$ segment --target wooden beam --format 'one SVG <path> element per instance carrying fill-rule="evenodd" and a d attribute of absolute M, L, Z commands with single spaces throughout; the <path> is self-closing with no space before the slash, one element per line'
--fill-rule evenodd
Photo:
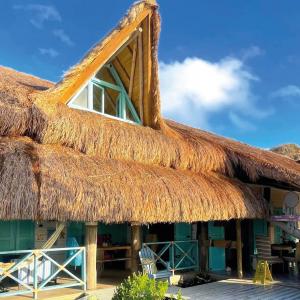
<path fill-rule="evenodd" d="M 130 75 L 129 86 L 129 88 L 128 95 L 131 100 L 132 98 L 133 86 L 134 82 L 134 78 L 136 66 L 137 49 L 137 45 L 138 41 L 136 39 L 133 45 L 132 60 Z"/>
<path fill-rule="evenodd" d="M 64 93 L 60 97 L 60 102 L 67 103 L 70 99 L 94 74 L 97 70 L 111 58 L 115 55 L 122 45 L 126 44 L 131 37 L 131 34 L 136 31 L 140 24 L 151 12 L 151 8 L 145 8 L 133 22 L 127 26 L 121 29 L 118 33 L 114 34 L 110 40 L 106 44 L 96 57 L 79 75 L 76 79 L 75 82 L 65 89 Z"/>
<path fill-rule="evenodd" d="M 143 45 L 142 36 L 141 32 L 138 36 L 138 54 L 139 78 L 139 104 L 140 118 L 142 122 L 143 124 L 144 122 L 144 80 L 144 76 L 143 57 Z"/>
<path fill-rule="evenodd" d="M 133 54 L 133 48 L 132 50 L 130 43 L 129 45 L 128 43 L 127 48 L 131 54 L 132 56 Z"/>
<path fill-rule="evenodd" d="M 139 268 L 139 257 L 138 253 L 142 246 L 142 234 L 141 225 L 136 224 L 132 224 L 131 227 L 131 241 L 132 253 L 132 257 L 131 268 L 132 272 L 138 272 Z"/>
<path fill-rule="evenodd" d="M 123 82 L 125 86 L 129 86 L 130 77 L 128 73 L 122 64 L 119 58 L 117 56 L 112 62 L 115 68 L 118 72 L 119 75 Z"/>
<path fill-rule="evenodd" d="M 243 278 L 243 274 L 242 257 L 242 246 L 241 229 L 241 220 L 236 220 L 236 234 L 237 252 L 237 274 L 239 279 Z"/>
<path fill-rule="evenodd" d="M 85 236 L 86 258 L 86 265 L 87 277 L 86 275 L 87 281 L 87 289 L 89 290 L 96 289 L 97 285 L 97 271 L 96 267 L 97 253 L 97 226 L 98 226 L 97 222 L 87 222 L 85 225 Z"/>
<path fill-rule="evenodd" d="M 145 125 L 149 126 L 153 126 L 153 102 L 150 96 L 151 81 L 152 63 L 152 55 L 151 32 L 151 20 L 152 14 L 149 14 L 143 22 L 143 83 L 144 81 L 143 88 L 143 97 L 144 115 Z"/>
<path fill-rule="evenodd" d="M 208 249 L 207 245 L 208 235 L 208 224 L 205 222 L 201 222 L 200 225 L 200 229 L 199 246 L 200 250 L 199 253 L 200 269 L 202 272 L 206 272 L 208 269 Z"/>

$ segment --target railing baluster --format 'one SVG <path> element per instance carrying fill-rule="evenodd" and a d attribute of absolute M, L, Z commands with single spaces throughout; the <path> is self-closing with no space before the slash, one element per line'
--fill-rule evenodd
<path fill-rule="evenodd" d="M 34 285 L 34 299 L 37 299 L 38 293 L 38 269 L 37 254 L 38 253 L 34 252 L 34 264 L 33 273 L 34 279 L 33 277 L 34 283 L 33 281 Z"/>
<path fill-rule="evenodd" d="M 82 273 L 82 278 L 84 282 L 84 291 L 86 291 L 86 250 L 84 247 L 83 252 L 83 258 Z"/>
<path fill-rule="evenodd" d="M 172 242 L 172 274 L 174 277 L 175 273 L 175 242 Z"/>

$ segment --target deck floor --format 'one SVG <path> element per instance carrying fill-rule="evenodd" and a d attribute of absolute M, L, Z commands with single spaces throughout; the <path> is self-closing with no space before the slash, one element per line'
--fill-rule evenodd
<path fill-rule="evenodd" d="M 246 279 L 245 280 L 233 279 L 234 278 L 220 280 L 212 283 L 181 289 L 182 294 L 186 300 L 215 300 L 222 299 L 226 300 L 237 299 L 241 300 L 256 299 L 284 300 L 287 299 L 291 300 L 300 299 L 300 279 L 290 278 L 285 277 L 285 279 L 276 281 L 273 283 L 265 286 L 252 283 L 252 280 Z M 81 289 L 71 288 L 67 288 L 53 291 L 41 292 L 39 295 L 39 299 L 44 299 L 59 300 L 63 299 L 67 300 L 78 299 L 87 300 L 92 299 L 107 300 L 111 300 L 115 287 L 128 275 L 126 272 L 106 271 L 99 280 L 100 284 L 97 285 L 97 290 L 91 291 L 87 293 L 94 296 L 83 296 L 83 292 Z M 27 300 L 32 299 L 32 295 L 23 296 L 8 297 L 2 298 L 9 300 Z M 176 286 L 171 286 L 168 291 L 169 294 L 176 294 L 180 288 Z"/>
<path fill-rule="evenodd" d="M 267 285 L 263 285 L 253 284 L 251 280 L 227 279 L 207 284 L 181 289 L 182 295 L 185 299 L 192 300 L 214 300 L 218 299 L 227 300 L 237 299 L 241 300 L 252 299 L 262 299 L 283 300 L 287 299 L 292 300 L 300 299 L 300 284 L 297 288 L 284 285 L 283 286 L 280 282 Z M 168 294 L 176 294 L 180 288 L 173 286 L 168 289 Z"/>

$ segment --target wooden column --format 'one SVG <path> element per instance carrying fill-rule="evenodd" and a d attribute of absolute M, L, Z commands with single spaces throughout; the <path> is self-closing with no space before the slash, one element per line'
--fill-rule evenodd
<path fill-rule="evenodd" d="M 274 225 L 272 223 L 268 223 L 268 234 L 271 244 L 275 243 L 275 232 Z"/>
<path fill-rule="evenodd" d="M 243 274 L 242 259 L 242 246 L 241 229 L 241 220 L 236 220 L 236 238 L 237 256 L 237 274 L 239 279 L 243 278 Z"/>
<path fill-rule="evenodd" d="M 139 268 L 139 257 L 138 253 L 142 246 L 142 238 L 141 225 L 139 224 L 132 224 L 131 227 L 131 241 L 132 253 L 131 268 L 132 272 L 137 272 Z"/>
<path fill-rule="evenodd" d="M 199 250 L 200 256 L 199 254 L 200 265 L 200 269 L 202 272 L 206 272 L 208 268 L 208 249 L 207 245 L 208 237 L 208 224 L 204 222 L 201 222 L 200 227 L 199 246 L 200 252 Z"/>
<path fill-rule="evenodd" d="M 86 258 L 86 265 L 87 277 L 86 275 L 87 281 L 87 289 L 89 290 L 96 289 L 97 283 L 97 271 L 96 267 L 97 251 L 97 231 L 98 223 L 96 222 L 87 222 L 85 225 L 85 236 Z"/>

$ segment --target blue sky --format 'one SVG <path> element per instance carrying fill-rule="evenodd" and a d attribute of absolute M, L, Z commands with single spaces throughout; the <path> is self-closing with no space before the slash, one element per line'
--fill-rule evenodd
<path fill-rule="evenodd" d="M 300 144 L 300 124 L 299 120 L 300 104 L 300 2 L 289 0 L 254 0 L 250 1 L 230 0 L 186 0 L 183 5 L 182 1 L 158 0 L 162 17 L 162 29 L 159 52 L 162 98 L 164 115 L 195 127 L 203 128 L 259 147 L 268 148 L 279 144 L 292 142 Z M 117 23 L 133 1 L 121 0 L 100 1 L 94 0 L 55 0 L 49 1 L 35 0 L 29 1 L 8 0 L 0 2 L 0 64 L 54 81 L 58 81 L 64 71 L 74 64 Z"/>

